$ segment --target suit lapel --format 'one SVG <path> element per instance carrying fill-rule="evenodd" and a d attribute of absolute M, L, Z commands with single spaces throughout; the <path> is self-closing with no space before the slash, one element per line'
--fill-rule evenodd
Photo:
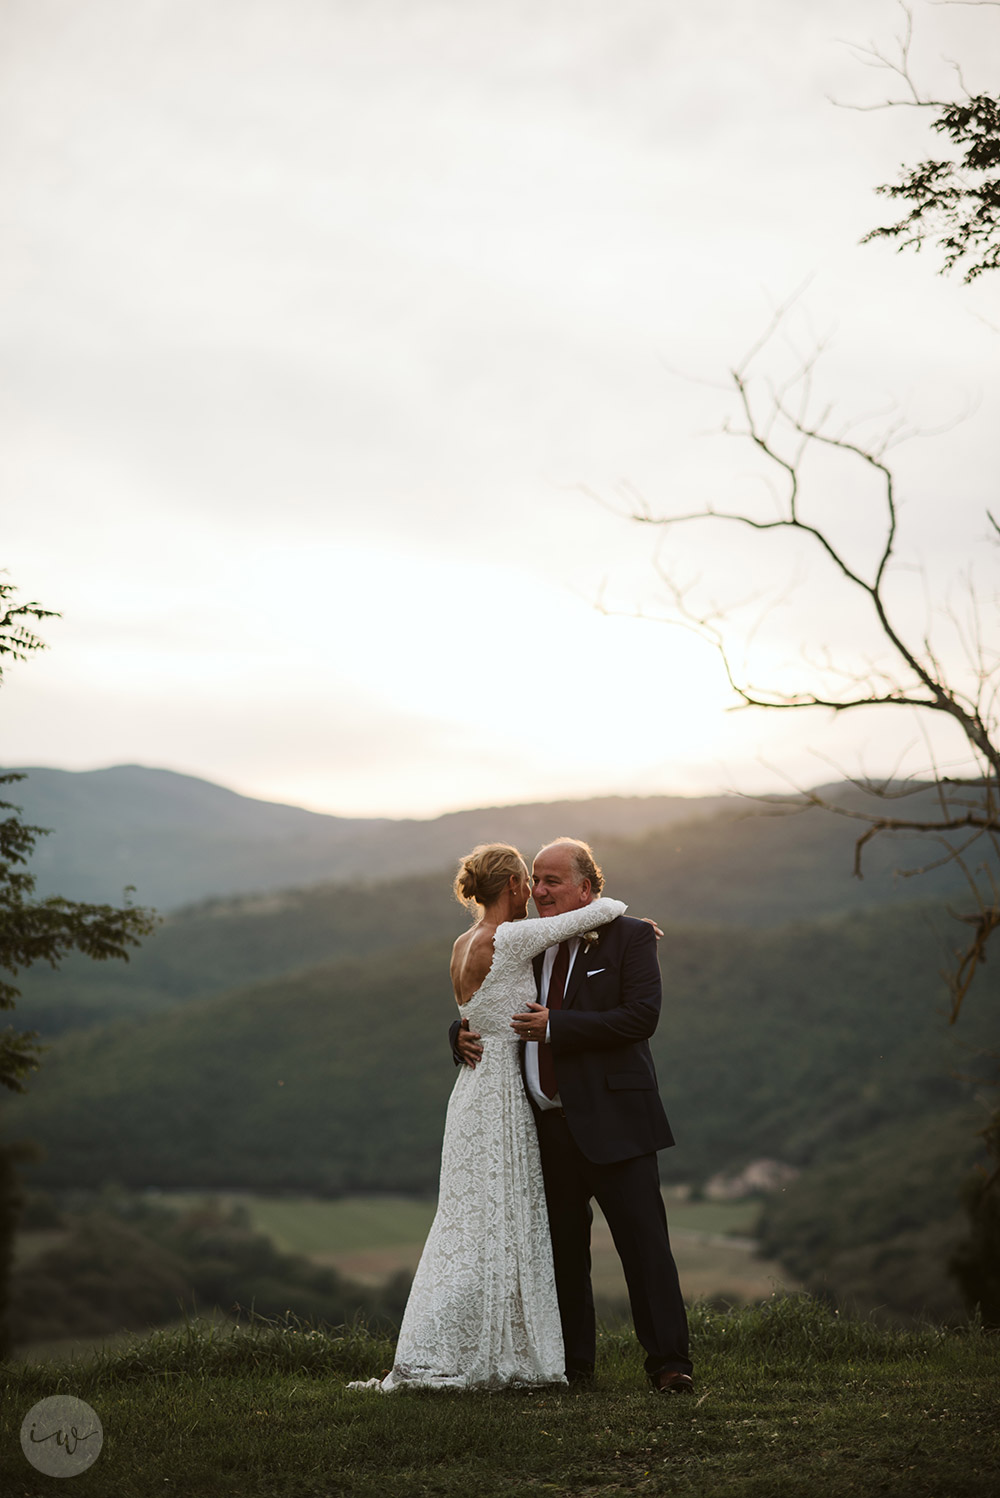
<path fill-rule="evenodd" d="M 598 932 L 598 942 L 587 948 L 581 939 L 569 978 L 563 1004 L 563 1008 L 572 1007 L 586 982 L 586 972 L 590 966 L 599 967 L 604 965 L 600 960 L 602 949 L 611 939 L 617 922 L 613 921 L 597 928 Z"/>
<path fill-rule="evenodd" d="M 562 1007 L 571 1008 L 584 984 L 586 971 L 591 957 L 600 951 L 601 940 L 587 950 L 581 939 L 569 977 Z M 532 961 L 536 987 L 536 992 L 540 997 L 542 970 L 545 952 L 535 956 Z M 602 939 L 609 927 L 599 927 Z"/>
<path fill-rule="evenodd" d="M 542 974 L 545 953 L 543 952 L 532 958 L 532 965 L 534 973 L 536 989 L 536 998 L 540 998 Z"/>
<path fill-rule="evenodd" d="M 588 961 L 588 953 L 581 939 L 578 945 L 572 968 L 568 980 L 563 1002 L 563 1008 L 572 1007 L 585 981 L 585 974 Z"/>

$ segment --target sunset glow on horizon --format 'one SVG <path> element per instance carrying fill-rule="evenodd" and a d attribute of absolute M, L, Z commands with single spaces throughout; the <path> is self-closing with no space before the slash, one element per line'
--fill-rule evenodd
<path fill-rule="evenodd" d="M 892 451 L 902 505 L 892 602 L 917 639 L 933 627 L 952 670 L 960 672 L 966 580 L 991 599 L 997 560 L 984 514 L 996 502 L 998 290 L 937 275 L 938 259 L 858 242 L 888 211 L 873 189 L 931 150 L 924 112 L 834 108 L 884 99 L 891 77 L 868 73 L 838 38 L 891 42 L 900 14 L 892 0 L 770 0 L 750 14 L 735 0 L 674 14 L 652 0 L 465 7 L 456 0 L 381 0 L 360 9 L 337 0 L 181 0 L 169 7 L 48 0 L 0 16 L 0 178 L 8 228 L 0 252 L 0 471 L 6 497 L 4 567 L 21 594 L 63 614 L 38 628 L 51 649 L 4 675 L 3 763 L 82 769 L 133 762 L 196 774 L 254 796 L 346 815 L 429 816 L 469 806 L 614 794 L 754 792 L 961 761 L 947 727 L 928 741 L 914 715 L 739 712 L 717 651 L 694 631 L 656 622 L 669 603 L 657 566 L 727 616 L 733 661 L 757 687 L 811 686 L 828 649 L 855 671 L 882 645 L 820 554 L 711 523 L 663 533 L 626 517 L 641 502 L 654 512 L 775 506 L 775 479 L 744 440 L 716 435 L 735 414 L 727 375 L 796 287 L 805 287 L 760 369 L 779 383 L 813 342 L 831 336 L 816 372 L 816 398 L 872 434 L 899 418 L 930 433 Z M 987 86 L 996 10 L 916 5 L 914 65 L 939 88 L 960 54 L 970 88 Z M 885 506 L 866 478 L 817 465 L 804 501 L 863 570 L 877 553 Z"/>

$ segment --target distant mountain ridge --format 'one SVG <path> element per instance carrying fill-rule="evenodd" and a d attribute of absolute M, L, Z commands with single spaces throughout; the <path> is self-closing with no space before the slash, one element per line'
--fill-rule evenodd
<path fill-rule="evenodd" d="M 46 1036 L 162 1008 L 324 962 L 368 958 L 423 941 L 452 940 L 469 920 L 450 892 L 456 852 L 491 837 L 508 838 L 530 853 L 548 836 L 570 829 L 594 836 L 610 891 L 630 903 L 634 915 L 653 915 L 663 923 L 772 929 L 794 920 L 819 920 L 836 912 L 907 903 L 913 897 L 962 900 L 961 873 L 941 867 L 912 883 L 893 876 L 901 845 L 880 839 L 868 849 L 864 881 L 851 874 L 859 823 L 812 808 L 783 815 L 727 797 L 680 803 L 688 818 L 648 826 L 648 817 L 668 816 L 677 809 L 671 798 L 547 804 L 463 812 L 426 822 L 365 823 L 361 840 L 334 845 L 342 819 L 249 801 L 209 784 L 178 777 L 182 810 L 175 827 L 170 822 L 169 794 L 148 798 L 140 779 L 135 806 L 122 814 L 148 870 L 165 849 L 173 849 L 175 887 L 213 884 L 237 853 L 249 863 L 243 879 L 265 888 L 160 907 L 166 918 L 126 965 L 69 957 L 59 972 L 38 966 L 20 975 L 19 1015 Z M 108 820 L 115 810 L 94 800 L 89 825 L 78 811 L 49 802 L 53 822 L 70 825 L 70 849 L 94 847 L 87 880 L 74 881 L 67 863 L 56 864 L 45 883 L 70 896 L 115 897 L 109 878 Z M 367 871 L 391 863 L 393 878 L 371 874 L 308 879 L 309 847 L 294 829 L 312 827 L 321 824 L 317 859 L 362 858 Z M 289 846 L 219 831 L 227 816 L 238 828 L 247 808 L 293 830 Z M 217 801 L 222 811 L 191 825 L 192 803 Z M 632 821 L 644 827 L 640 836 L 596 830 L 587 821 L 620 828 Z M 912 861 L 928 862 L 927 846 L 914 841 L 905 850 Z M 96 772 L 102 798 L 115 791 L 112 772 Z M 948 932 L 940 933 L 940 967 L 947 961 Z M 58 834 L 42 841 L 45 853 L 59 852 Z M 165 792 L 179 790 L 169 772 L 142 772 L 166 777 Z M 79 788 L 52 772 L 58 790 Z M 833 788 L 847 801 L 851 788 Z M 711 814 L 691 815 L 706 804 Z"/>
<path fill-rule="evenodd" d="M 126 965 L 69 959 L 58 973 L 39 967 L 19 976 L 18 1020 L 54 1042 L 28 1095 L 0 1107 L 5 1127 L 42 1142 L 49 1156 L 33 1175 L 50 1185 L 102 1181 L 320 1191 L 431 1189 L 439 1146 L 441 1115 L 454 1073 L 444 1037 L 451 1001 L 447 972 L 450 941 L 469 919 L 450 894 L 457 853 L 479 840 L 503 836 L 530 851 L 564 830 L 594 837 L 612 892 L 661 920 L 665 1007 L 653 1047 L 681 1145 L 667 1168 L 692 1182 L 766 1154 L 807 1167 L 768 1218 L 796 1273 L 822 1278 L 862 1302 L 953 1313 L 940 1266 L 962 1229 L 954 1192 L 975 1140 L 965 1073 L 991 1036 L 998 977 L 986 969 L 957 1036 L 947 1031 L 941 976 L 954 940 L 952 915 L 968 898 L 950 866 L 907 882 L 893 868 L 931 863 L 937 844 L 877 839 L 867 851 L 864 881 L 852 877 L 854 842 L 865 824 L 806 806 L 778 809 L 733 798 L 620 798 L 462 812 L 430 822 L 354 821 L 255 802 L 189 777 L 124 766 L 87 777 L 35 771 L 36 800 L 11 789 L 35 821 L 70 833 L 48 876 L 61 891 L 107 898 L 116 836 L 124 841 L 133 865 L 186 897 Z M 850 1223 L 832 1235 L 826 1173 L 857 1185 Z M 907 812 L 933 818 L 933 791 L 924 788 L 907 801 Z M 865 804 L 860 790 L 835 785 L 828 795 L 854 810 Z M 317 880 L 316 869 L 339 859 L 362 873 Z M 92 889 L 70 884 L 74 848 Z M 227 894 L 219 872 L 244 879 L 243 893 Z M 883 1245 L 895 1243 L 892 1273 L 879 1269 Z M 193 900 L 194 874 L 213 898 Z"/>
<path fill-rule="evenodd" d="M 250 798 L 192 775 L 133 765 L 86 772 L 32 768 L 0 798 L 21 806 L 28 821 L 52 832 L 39 840 L 32 865 L 40 893 L 117 904 L 126 885 L 135 886 L 135 901 L 166 913 L 209 899 L 245 897 L 351 881 L 384 881 L 452 870 L 460 856 L 480 841 L 511 841 L 529 856 L 544 842 L 565 833 L 594 841 L 601 859 L 627 844 L 628 870 L 641 866 L 667 917 L 679 899 L 685 920 L 777 921 L 897 897 L 941 897 L 962 891 L 961 878 L 950 868 L 922 877 L 918 886 L 902 890 L 892 871 L 903 860 L 900 843 L 878 838 L 866 851 L 864 884 L 852 879 L 852 848 L 862 824 L 800 806 L 790 812 L 736 796 L 619 796 L 467 809 L 431 819 L 347 818 Z M 886 810 L 849 784 L 823 788 L 845 804 Z M 906 849 L 910 864 L 937 862 L 941 847 L 927 839 Z M 934 819 L 939 811 L 931 789 L 907 801 L 907 811 Z M 778 903 L 766 914 L 764 900 Z"/>
<path fill-rule="evenodd" d="M 22 807 L 27 821 L 53 831 L 38 844 L 32 866 L 41 894 L 58 893 L 74 899 L 118 902 L 125 886 L 135 885 L 135 901 L 167 911 L 212 896 L 244 895 L 356 878 L 383 878 L 446 869 L 478 840 L 514 841 L 530 854 L 546 839 L 560 835 L 633 837 L 733 805 L 733 797 L 608 797 L 474 809 L 430 819 L 347 818 L 246 797 L 208 781 L 164 769 L 128 765 L 81 773 L 41 767 L 12 768 L 28 777 L 2 797 Z"/>

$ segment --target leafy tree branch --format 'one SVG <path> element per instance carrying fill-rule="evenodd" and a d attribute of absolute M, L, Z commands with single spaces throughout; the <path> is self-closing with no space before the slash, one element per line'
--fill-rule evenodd
<path fill-rule="evenodd" d="M 19 808 L 10 801 L 0 800 L 0 957 L 0 1009 L 13 1009 L 20 990 L 9 980 L 35 963 L 45 963 L 54 968 L 73 951 L 95 960 L 127 960 L 129 951 L 155 927 L 154 912 L 126 903 L 123 907 L 70 901 L 58 896 L 35 898 L 36 880 L 27 868 L 37 840 L 48 831 L 22 821 Z M 0 576 L 0 683 L 6 663 L 23 660 L 45 647 L 29 623 L 59 616 L 35 602 L 18 603 L 14 586 Z M 9 1025 L 0 1031 L 0 1086 L 23 1093 L 28 1076 L 37 1068 L 40 1051 L 37 1032 L 19 1031 Z M 21 773 L 0 773 L 0 786 L 11 785 L 25 778 Z"/>
<path fill-rule="evenodd" d="M 942 273 L 961 267 L 965 284 L 1000 266 L 1000 96 L 968 90 L 960 64 L 952 64 L 960 97 L 952 99 L 934 98 L 919 86 L 911 60 L 913 12 L 903 4 L 904 26 L 891 54 L 873 43 L 853 50 L 862 63 L 891 72 L 903 85 L 903 97 L 850 107 L 863 110 L 906 107 L 932 110 L 935 115 L 930 127 L 943 144 L 943 151 L 903 169 L 899 181 L 877 186 L 875 192 L 908 209 L 896 222 L 877 227 L 863 237 L 862 244 L 881 239 L 896 241 L 898 249 L 920 250 L 926 241 L 935 241 L 943 256 Z M 967 4 L 989 4 L 995 8 L 995 0 L 963 0 Z"/>

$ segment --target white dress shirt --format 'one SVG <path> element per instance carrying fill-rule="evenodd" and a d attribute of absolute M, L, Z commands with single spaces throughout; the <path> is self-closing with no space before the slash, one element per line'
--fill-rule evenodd
<path fill-rule="evenodd" d="M 558 1093 L 551 1099 L 541 1089 L 539 1077 L 538 1048 L 539 1042 L 526 1042 L 525 1059 L 525 1077 L 527 1089 L 530 1096 L 539 1109 L 544 1111 L 563 1107 Z M 547 1005 L 549 984 L 559 944 L 546 948 L 541 971 L 539 1001 L 543 1006 Z M 580 937 L 569 938 L 568 945 L 569 962 L 566 975 L 565 988 L 568 989 L 570 976 L 580 944 Z M 549 1028 L 547 1024 L 545 1044 L 549 1044 Z"/>

